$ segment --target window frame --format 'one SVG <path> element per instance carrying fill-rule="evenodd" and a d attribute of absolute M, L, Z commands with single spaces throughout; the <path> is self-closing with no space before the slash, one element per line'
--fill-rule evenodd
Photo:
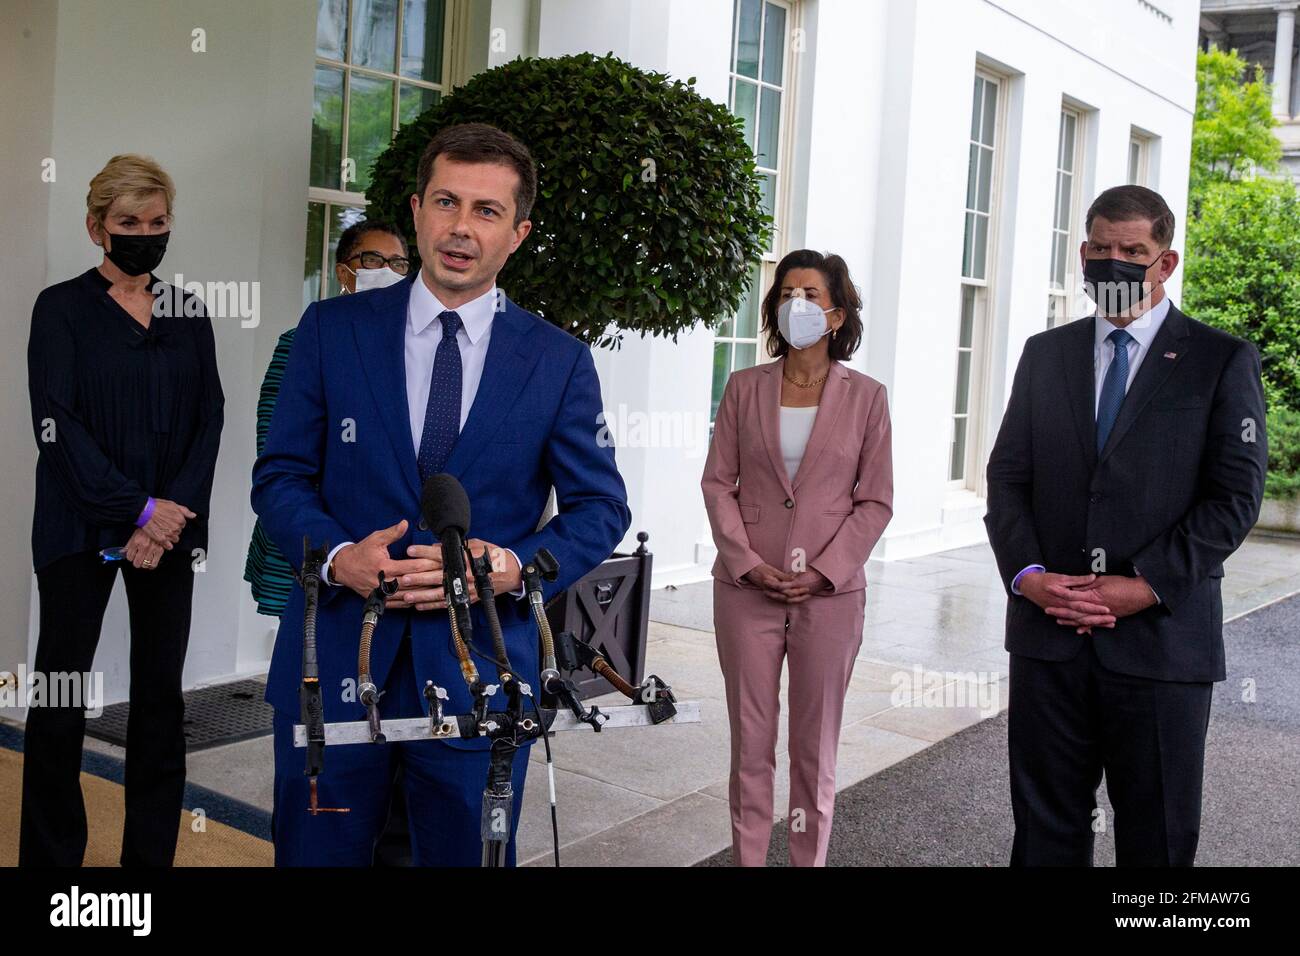
<path fill-rule="evenodd" d="M 454 45 L 453 36 L 462 34 L 465 12 L 457 0 L 443 0 L 443 21 L 441 79 L 437 82 L 403 76 L 400 71 L 405 22 L 406 0 L 397 0 L 394 42 L 394 73 L 353 64 L 354 18 L 356 0 L 346 0 L 346 24 L 343 60 L 337 60 L 316 54 L 313 61 L 313 71 L 324 68 L 342 72 L 342 107 L 338 160 L 340 189 L 308 185 L 307 202 L 309 212 L 306 228 L 310 230 L 310 209 L 313 203 L 323 205 L 323 226 L 320 239 L 320 280 L 315 302 L 327 298 L 331 287 L 334 263 L 331 248 L 331 222 L 338 209 L 367 209 L 369 201 L 364 193 L 350 190 L 343 176 L 343 165 L 349 158 L 349 134 L 353 75 L 390 82 L 392 86 L 390 143 L 400 128 L 400 107 L 402 86 L 416 87 L 446 95 L 452 86 Z M 304 275 L 304 301 L 307 297 L 306 286 L 309 277 Z M 304 245 L 310 237 L 310 232 L 304 238 Z M 319 16 L 319 2 L 314 8 Z"/>
<path fill-rule="evenodd" d="M 736 336 L 735 313 L 728 318 L 731 335 L 715 332 L 713 347 L 732 345 L 728 375 L 748 366 L 736 366 L 735 355 L 737 345 L 754 345 L 756 365 L 773 360 L 767 351 L 769 338 L 763 331 L 761 304 L 766 291 L 774 280 L 777 262 L 788 252 L 788 228 L 792 195 L 788 181 L 792 175 L 794 144 L 792 128 L 796 121 L 798 76 L 796 56 L 791 38 L 796 30 L 802 29 L 804 4 L 799 0 L 760 0 L 760 30 L 758 44 L 760 55 L 757 79 L 736 74 L 739 36 L 739 7 L 742 0 L 733 0 L 732 32 L 727 77 L 728 108 L 736 117 L 734 91 L 737 79 L 756 85 L 759 91 L 755 106 L 756 124 L 761 121 L 761 91 L 765 88 L 777 90 L 781 96 L 775 166 L 763 166 L 755 156 L 756 171 L 775 175 L 776 189 L 773 198 L 773 216 L 771 248 L 760 255 L 757 281 L 750 293 L 758 301 L 754 337 Z M 785 9 L 786 35 L 782 53 L 782 85 L 762 81 L 762 54 L 766 32 L 765 8 L 768 4 Z M 760 128 L 756 125 L 755 136 L 757 141 Z M 713 400 L 711 383 L 710 408 Z"/>
<path fill-rule="evenodd" d="M 959 267 L 957 306 L 957 354 L 961 353 L 960 332 L 962 300 L 967 288 L 974 287 L 971 351 L 965 413 L 957 413 L 958 362 L 954 362 L 953 390 L 948 419 L 948 454 L 945 466 L 946 487 L 952 492 L 969 491 L 981 496 L 985 494 L 985 479 L 980 466 L 988 436 L 987 413 L 989 402 L 987 393 L 992 367 L 990 317 L 995 295 L 996 252 L 1000 240 L 1003 182 L 1006 166 L 1006 140 L 1010 78 L 978 62 L 971 80 L 981 79 L 997 88 L 993 135 L 988 217 L 983 278 L 964 275 L 965 223 L 968 210 L 963 199 L 963 261 Z M 958 416 L 966 419 L 962 477 L 952 478 L 952 449 Z M 967 156 L 974 141 L 968 135 L 964 138 Z"/>
<path fill-rule="evenodd" d="M 1056 174 L 1056 185 L 1054 189 L 1052 236 L 1063 235 L 1067 250 L 1066 269 L 1062 289 L 1054 288 L 1055 276 L 1050 272 L 1055 266 L 1054 262 L 1049 263 L 1049 278 L 1047 292 L 1049 303 L 1047 329 L 1070 322 L 1077 299 L 1075 294 L 1078 283 L 1077 255 L 1072 254 L 1082 242 L 1080 227 L 1082 216 L 1084 166 L 1087 154 L 1086 149 L 1089 130 L 1088 111 L 1063 100 L 1058 135 Z M 1075 123 L 1074 145 L 1071 171 L 1066 171 L 1060 164 L 1064 127 L 1067 117 L 1073 118 Z M 1067 209 L 1068 219 L 1065 230 L 1061 230 L 1056 220 L 1056 213 L 1060 203 L 1059 176 L 1067 172 L 1071 177 L 1071 194 L 1068 199 Z M 1058 301 L 1056 321 L 1052 321 L 1052 309 L 1051 302 L 1054 298 Z"/>

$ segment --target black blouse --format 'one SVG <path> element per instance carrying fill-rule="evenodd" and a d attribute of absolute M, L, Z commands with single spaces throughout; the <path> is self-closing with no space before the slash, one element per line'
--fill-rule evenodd
<path fill-rule="evenodd" d="M 125 545 L 149 496 L 182 503 L 200 517 L 188 521 L 175 550 L 188 561 L 193 548 L 206 548 L 209 504 L 223 420 L 224 398 L 217 370 L 213 329 L 200 300 L 151 276 L 147 288 L 167 297 L 173 315 L 154 315 L 147 330 L 109 296 L 110 281 L 94 267 L 78 277 L 44 289 L 35 302 L 28 348 L 29 392 L 38 452 L 32 543 L 36 571 L 69 554 Z"/>

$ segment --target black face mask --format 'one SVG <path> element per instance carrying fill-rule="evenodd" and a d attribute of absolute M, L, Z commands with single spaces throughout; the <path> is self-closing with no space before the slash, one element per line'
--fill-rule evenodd
<path fill-rule="evenodd" d="M 1126 312 L 1134 305 L 1142 301 L 1147 293 L 1143 286 L 1147 270 L 1160 259 L 1158 255 L 1156 259 L 1145 265 L 1118 259 L 1086 259 L 1084 270 L 1084 285 L 1086 293 L 1098 305 L 1099 315 L 1118 315 Z"/>
<path fill-rule="evenodd" d="M 121 234 L 107 233 L 111 238 L 112 249 L 105 252 L 107 258 L 125 274 L 133 277 L 152 272 L 161 262 L 165 254 L 170 232 L 151 235 Z"/>

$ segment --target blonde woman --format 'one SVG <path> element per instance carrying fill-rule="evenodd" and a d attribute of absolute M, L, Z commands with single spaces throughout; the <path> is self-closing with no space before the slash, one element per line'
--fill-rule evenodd
<path fill-rule="evenodd" d="M 151 274 L 163 258 L 171 231 L 175 186 L 155 161 L 138 155 L 118 155 L 90 181 L 85 224 L 90 241 L 102 250 L 102 262 L 80 275 L 42 290 L 34 306 L 28 350 L 30 400 L 38 453 L 32 545 L 39 590 L 40 621 L 35 670 L 47 675 L 91 672 L 106 605 L 121 567 L 130 611 L 130 706 L 121 865 L 169 866 L 174 859 L 186 772 L 181 677 L 190 627 L 194 549 L 206 549 L 209 500 L 223 419 L 223 401 L 211 324 L 201 306 Z M 80 866 L 88 837 L 79 778 L 86 702 L 59 701 L 29 708 L 26 728 L 19 865 Z"/>

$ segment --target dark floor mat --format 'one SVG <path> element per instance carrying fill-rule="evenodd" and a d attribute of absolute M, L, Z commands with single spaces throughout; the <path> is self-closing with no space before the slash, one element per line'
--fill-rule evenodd
<path fill-rule="evenodd" d="M 264 701 L 265 683 L 258 679 L 246 679 L 233 682 L 205 687 L 185 693 L 185 714 L 184 727 L 187 753 L 271 734 L 274 709 Z M 121 746 L 126 747 L 129 704 L 124 702 L 106 707 L 98 718 L 86 720 L 86 735 Z"/>

